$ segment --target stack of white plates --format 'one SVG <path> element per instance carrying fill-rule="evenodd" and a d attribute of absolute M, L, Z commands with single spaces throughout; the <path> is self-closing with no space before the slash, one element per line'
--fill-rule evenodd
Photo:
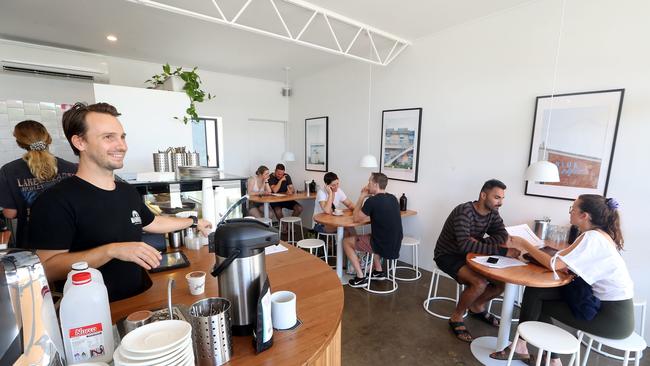
<path fill-rule="evenodd" d="M 122 339 L 121 344 L 115 351 L 113 356 L 115 366 L 194 366 L 194 358 L 190 324 L 184 321 L 176 320 L 168 320 L 151 323 L 138 328 L 130 332 Z"/>

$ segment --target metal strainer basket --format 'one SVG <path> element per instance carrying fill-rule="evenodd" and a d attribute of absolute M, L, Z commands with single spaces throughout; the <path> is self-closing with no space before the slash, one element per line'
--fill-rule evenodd
<path fill-rule="evenodd" d="M 230 360 L 232 353 L 231 321 L 230 312 L 231 304 L 226 298 L 212 297 L 195 302 L 189 309 L 190 321 L 192 325 L 192 335 L 194 344 L 195 358 L 199 366 L 216 366 L 224 364 Z"/>

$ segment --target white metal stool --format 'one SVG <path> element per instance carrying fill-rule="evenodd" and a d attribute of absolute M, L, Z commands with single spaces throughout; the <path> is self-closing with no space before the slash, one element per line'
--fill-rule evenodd
<path fill-rule="evenodd" d="M 395 271 L 397 260 L 395 259 L 385 259 L 385 268 L 387 279 L 392 282 L 391 287 L 387 290 L 375 290 L 371 289 L 372 275 L 374 264 L 374 257 L 376 254 L 372 253 L 367 257 L 366 264 L 366 272 L 365 274 L 368 279 L 368 282 L 365 290 L 372 293 L 379 294 L 388 294 L 393 292 L 397 290 L 398 286 L 395 276 Z"/>
<path fill-rule="evenodd" d="M 487 312 L 491 314 L 496 318 L 500 320 L 501 319 L 500 312 L 499 314 L 495 312 L 491 312 L 491 308 L 493 304 L 493 302 L 503 302 L 503 297 L 501 296 L 490 300 L 487 307 Z M 522 285 L 518 285 L 517 290 L 518 294 L 514 304 L 515 307 L 517 307 L 521 308 L 523 292 L 523 289 L 526 287 Z M 514 318 L 510 320 L 513 322 L 519 322 L 519 318 Z"/>
<path fill-rule="evenodd" d="M 535 365 L 540 366 L 543 352 L 547 351 L 546 366 L 550 366 L 551 352 L 561 354 L 572 354 L 569 366 L 573 365 L 575 360 L 578 365 L 580 362 L 580 342 L 570 333 L 554 325 L 542 322 L 534 321 L 529 321 L 519 324 L 512 343 L 510 347 L 510 351 L 507 366 L 510 366 L 516 347 L 516 343 L 520 337 L 529 343 L 538 348 L 538 352 Z"/>
<path fill-rule="evenodd" d="M 318 249 L 323 247 L 325 263 L 328 263 L 328 254 L 327 247 L 324 241 L 319 239 L 303 239 L 297 242 L 297 247 L 307 249 L 309 249 L 310 254 L 318 256 Z"/>
<path fill-rule="evenodd" d="M 582 331 L 578 331 L 578 338 L 587 348 L 582 365 L 586 365 L 589 354 L 592 349 L 596 352 L 607 357 L 618 360 L 624 361 L 623 365 L 627 365 L 629 361 L 634 361 L 637 366 L 639 365 L 639 361 L 643 355 L 643 351 L 647 346 L 644 338 L 646 315 L 646 301 L 634 303 L 634 307 L 641 307 L 639 333 L 635 332 L 627 338 L 619 340 L 609 339 L 592 335 Z M 616 349 L 624 352 L 623 356 L 612 354 L 602 349 L 602 346 Z M 630 358 L 630 352 L 635 352 L 634 357 Z M 595 347 L 594 346 L 593 342 L 597 343 Z"/>
<path fill-rule="evenodd" d="M 412 248 L 413 264 L 412 266 L 396 266 L 395 269 L 404 269 L 413 271 L 415 275 L 411 278 L 404 278 L 396 276 L 394 277 L 398 280 L 405 281 L 414 281 L 419 279 L 422 275 L 419 270 L 418 255 L 418 248 L 421 240 L 411 237 L 406 236 L 402 238 L 401 246 L 409 246 Z"/>
<path fill-rule="evenodd" d="M 578 339 L 581 341 L 588 339 L 587 347 L 582 365 L 582 366 L 586 366 L 590 351 L 591 351 L 593 342 L 598 342 L 599 346 L 605 346 L 624 351 L 624 355 L 622 358 L 624 366 L 627 366 L 629 361 L 633 359 L 635 366 L 639 366 L 640 360 L 642 356 L 642 352 L 647 346 L 646 342 L 640 335 L 635 332 L 627 338 L 618 340 L 599 337 L 582 331 L 578 331 Z M 634 358 L 630 358 L 630 353 L 634 351 Z M 620 356 L 610 355 L 614 358 L 618 358 Z"/>
<path fill-rule="evenodd" d="M 457 305 L 460 298 L 460 294 L 463 288 L 463 286 L 441 270 L 436 267 L 433 272 L 428 294 L 427 298 L 423 303 L 424 309 L 430 314 L 438 318 L 447 320 L 450 319 L 450 316 L 442 315 L 435 312 L 429 309 L 430 301 L 450 301 Z M 456 282 L 456 296 L 455 298 L 440 296 L 438 296 L 438 288 L 440 281 L 440 277 L 449 279 Z M 433 296 L 431 295 L 433 290 Z M 466 313 L 464 316 L 468 315 Z"/>
<path fill-rule="evenodd" d="M 296 245 L 294 224 L 299 223 L 301 235 L 301 239 L 304 238 L 302 226 L 302 221 L 300 217 L 288 216 L 289 217 L 284 217 L 280 219 L 279 228 L 280 234 L 282 231 L 282 225 L 284 222 L 287 226 L 287 242 Z"/>
<path fill-rule="evenodd" d="M 336 233 L 328 233 L 318 232 L 317 237 L 317 239 L 321 239 L 322 240 L 324 239 L 326 247 L 328 248 L 328 252 L 330 255 L 330 257 L 337 257 L 338 255 L 336 243 Z M 332 248 L 330 251 L 330 243 Z"/>

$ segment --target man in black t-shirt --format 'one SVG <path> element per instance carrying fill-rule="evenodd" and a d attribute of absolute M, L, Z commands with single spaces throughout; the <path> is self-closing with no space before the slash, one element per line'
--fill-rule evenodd
<path fill-rule="evenodd" d="M 194 217 L 184 218 L 154 216 L 144 204 L 137 191 L 127 183 L 116 182 L 112 171 L 122 168 L 127 147 L 123 128 L 117 118 L 119 114 L 113 106 L 102 102 L 88 106 L 79 102 L 63 114 L 63 128 L 69 143 L 80 160 L 76 175 L 65 180 L 47 190 L 40 195 L 32 206 L 29 237 L 30 247 L 35 249 L 44 265 L 48 281 L 64 280 L 74 262 L 84 261 L 101 271 L 111 302 L 136 295 L 147 289 L 152 284 L 145 271 L 159 266 L 161 257 L 157 250 L 142 241 L 142 231 L 154 233 L 165 233 L 195 226 L 205 235 L 212 224 Z"/>
<path fill-rule="evenodd" d="M 374 259 L 373 279 L 385 279 L 386 275 L 382 268 L 379 256 L 386 259 L 398 259 L 403 235 L 401 217 L 398 201 L 395 196 L 385 191 L 388 179 L 384 173 L 372 173 L 367 184 L 363 189 L 353 212 L 353 221 L 358 222 L 366 222 L 370 218 L 371 226 L 371 234 L 353 236 L 344 239 L 344 250 L 356 272 L 356 277 L 349 281 L 350 287 L 363 287 L 367 285 L 367 279 L 361 269 L 356 250 L 360 251 L 378 254 Z"/>
<path fill-rule="evenodd" d="M 295 190 L 290 176 L 285 173 L 285 166 L 280 163 L 276 165 L 275 172 L 270 176 L 268 182 L 271 188 L 274 193 L 284 193 L 290 195 L 294 194 Z M 278 220 L 283 217 L 282 209 L 285 208 L 289 210 L 293 210 L 293 216 L 300 216 L 303 208 L 296 200 L 282 202 L 274 203 L 270 204 L 274 211 Z"/>

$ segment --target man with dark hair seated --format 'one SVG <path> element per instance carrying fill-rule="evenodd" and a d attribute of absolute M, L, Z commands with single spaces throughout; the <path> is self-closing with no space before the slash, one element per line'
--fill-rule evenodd
<path fill-rule="evenodd" d="M 463 316 L 469 308 L 469 314 L 497 327 L 499 323 L 497 318 L 486 311 L 486 304 L 492 299 L 498 296 L 503 292 L 505 285 L 501 282 L 489 280 L 469 268 L 466 264 L 466 254 L 471 253 L 517 257 L 521 254 L 518 250 L 505 247 L 509 237 L 498 211 L 502 205 L 505 194 L 506 185 L 499 180 L 491 179 L 484 183 L 477 201 L 462 203 L 453 210 L 445 222 L 435 247 L 434 257 L 437 267 L 446 273 L 458 282 L 466 286 L 460 297 L 457 305 L 449 320 L 450 327 L 459 340 L 471 342 L 472 338 L 463 321 Z"/>
<path fill-rule="evenodd" d="M 295 190 L 290 176 L 285 171 L 285 165 L 280 163 L 276 165 L 275 172 L 269 176 L 268 182 L 273 193 L 284 193 L 290 195 L 294 194 Z M 282 209 L 285 208 L 293 211 L 293 216 L 300 216 L 303 208 L 296 200 L 282 202 L 272 203 L 270 205 L 273 209 L 278 220 L 283 217 Z"/>
<path fill-rule="evenodd" d="M 374 264 L 373 279 L 386 279 L 386 274 L 382 269 L 380 257 L 387 259 L 398 259 L 403 233 L 399 204 L 395 196 L 385 191 L 388 179 L 384 173 L 372 173 L 366 186 L 362 187 L 361 194 L 353 211 L 353 221 L 358 222 L 364 222 L 370 219 L 371 223 L 371 234 L 353 236 L 344 238 L 344 249 L 356 272 L 356 277 L 349 281 L 350 287 L 365 287 L 368 282 L 363 273 L 355 250 L 377 254 L 374 258 Z"/>

